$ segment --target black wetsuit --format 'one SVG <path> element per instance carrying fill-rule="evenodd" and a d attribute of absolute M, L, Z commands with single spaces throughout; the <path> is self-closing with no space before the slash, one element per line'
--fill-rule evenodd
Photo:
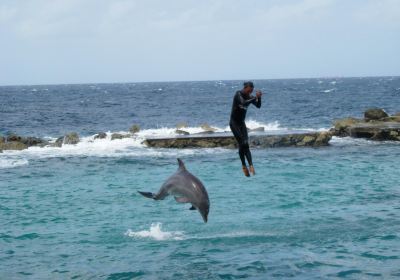
<path fill-rule="evenodd" d="M 230 120 L 230 127 L 238 143 L 239 147 L 239 155 L 243 166 L 246 166 L 245 159 L 246 156 L 249 165 L 253 165 L 252 160 L 251 153 L 249 148 L 247 128 L 245 124 L 245 119 L 248 106 L 252 104 L 259 108 L 261 107 L 261 97 L 258 98 L 250 96 L 244 95 L 241 91 L 237 91 L 234 97 L 233 102 Z"/>

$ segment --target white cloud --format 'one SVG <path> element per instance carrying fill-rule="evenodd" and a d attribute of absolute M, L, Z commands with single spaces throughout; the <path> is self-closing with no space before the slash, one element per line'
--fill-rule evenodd
<path fill-rule="evenodd" d="M 58 77 L 60 83 L 67 77 L 72 81 L 85 82 L 82 77 L 90 77 L 90 81 L 152 80 L 211 79 L 251 77 L 273 77 L 347 75 L 357 75 L 357 70 L 363 71 L 369 67 L 371 73 L 390 73 L 399 67 L 397 51 L 393 51 L 400 45 L 399 37 L 395 38 L 393 30 L 400 26 L 400 0 L 234 0 L 111 0 L 0 0 L 0 38 L 7 38 L 1 43 L 0 59 L 9 63 L 6 67 L 15 69 L 15 80 L 31 77 L 36 73 L 41 77 Z M 1 78 L 4 84 L 14 77 L 10 70 Z M 243 57 L 252 62 L 246 67 L 236 67 Z M 26 76 L 17 74 L 22 67 L 26 70 Z M 355 57 L 364 65 L 353 63 Z M 39 65 L 43 71 L 37 71 L 34 65 Z"/>
<path fill-rule="evenodd" d="M 375 27 L 394 28 L 400 28 L 400 0 L 369 0 L 369 1 L 359 7 L 359 8 L 354 14 L 355 19 L 359 22 L 375 26 Z"/>
<path fill-rule="evenodd" d="M 9 21 L 14 18 L 15 14 L 16 14 L 16 10 L 14 7 L 10 7 L 5 5 L 1 5 L 0 8 L 0 24 Z"/>

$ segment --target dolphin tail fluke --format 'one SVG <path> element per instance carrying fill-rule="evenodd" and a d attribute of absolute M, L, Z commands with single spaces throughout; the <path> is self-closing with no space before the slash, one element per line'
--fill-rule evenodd
<path fill-rule="evenodd" d="M 150 192 L 144 192 L 138 191 L 139 193 L 145 197 L 155 199 L 155 194 L 154 194 Z"/>

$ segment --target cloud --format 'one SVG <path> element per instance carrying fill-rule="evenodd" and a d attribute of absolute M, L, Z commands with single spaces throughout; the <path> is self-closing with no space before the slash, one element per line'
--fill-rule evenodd
<path fill-rule="evenodd" d="M 345 75 L 357 75 L 357 71 L 376 73 L 398 72 L 398 48 L 400 40 L 396 33 L 400 26 L 400 7 L 397 0 L 237 0 L 145 0 L 0 0 L 0 37 L 3 38 L 0 59 L 8 69 L 15 69 L 0 77 L 6 83 L 13 78 L 17 81 L 33 77 L 49 77 L 59 82 L 76 81 L 80 82 L 93 81 L 210 79 L 252 77 L 277 77 Z M 244 58 L 251 62 L 245 67 L 238 67 Z M 25 68 L 26 74 L 19 76 L 20 70 Z M 354 63 L 356 57 L 361 64 Z"/>
<path fill-rule="evenodd" d="M 379 0 L 381 1 L 373 0 L 368 0 L 370 1 L 365 1 L 364 5 L 360 5 L 359 9 L 355 11 L 354 16 L 355 20 L 363 24 L 367 24 L 371 26 L 382 28 L 389 28 L 400 29 L 400 1 L 396 0 Z"/>
<path fill-rule="evenodd" d="M 0 6 L 0 24 L 3 23 L 5 23 L 13 19 L 16 13 L 16 9 L 14 7 L 10 7 L 4 4 Z"/>

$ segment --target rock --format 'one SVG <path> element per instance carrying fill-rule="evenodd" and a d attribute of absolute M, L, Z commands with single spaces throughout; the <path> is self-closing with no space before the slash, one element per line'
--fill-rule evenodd
<path fill-rule="evenodd" d="M 12 134 L 7 137 L 7 141 L 16 141 L 18 142 L 22 140 L 22 137 L 14 134 Z"/>
<path fill-rule="evenodd" d="M 349 127 L 349 132 L 351 137 L 358 138 L 364 138 L 372 140 L 383 141 L 399 141 L 400 139 L 399 134 L 400 136 L 400 123 L 394 122 L 387 122 L 383 123 L 382 122 L 378 123 L 368 123 L 360 124 Z"/>
<path fill-rule="evenodd" d="M 348 129 L 349 127 L 358 123 L 363 122 L 364 121 L 359 119 L 348 117 L 350 118 L 346 118 L 335 121 L 334 126 L 334 128 L 331 132 L 333 133 L 333 135 L 342 137 L 349 136 L 349 132 Z"/>
<path fill-rule="evenodd" d="M 318 136 L 315 141 L 314 146 L 326 146 L 329 141 L 331 140 L 332 136 L 333 136 L 331 132 L 321 132 Z"/>
<path fill-rule="evenodd" d="M 187 126 L 189 125 L 185 122 L 181 122 L 177 124 L 176 127 L 178 129 L 189 127 Z"/>
<path fill-rule="evenodd" d="M 397 134 L 400 127 L 400 116 L 394 115 L 389 117 L 384 110 L 380 109 L 370 109 L 365 112 L 365 120 L 363 119 L 348 118 L 336 121 L 335 126 L 331 131 L 332 135 L 343 137 L 348 136 L 356 138 L 363 138 L 373 140 L 381 141 L 385 140 L 390 141 L 400 141 L 399 137 Z"/>
<path fill-rule="evenodd" d="M 399 138 L 400 134 L 400 132 L 396 131 L 390 131 L 390 134 L 389 134 L 391 138 L 397 138 L 395 139 Z"/>
<path fill-rule="evenodd" d="M 113 133 L 111 136 L 111 140 L 121 139 L 128 138 L 132 135 L 128 134 L 125 134 Z"/>
<path fill-rule="evenodd" d="M 391 116 L 383 118 L 381 121 L 386 122 L 400 122 L 400 114 L 399 116 L 393 115 L 395 116 Z"/>
<path fill-rule="evenodd" d="M 69 133 L 64 136 L 58 138 L 53 145 L 57 147 L 60 147 L 65 144 L 75 144 L 79 143 L 80 139 L 78 134 L 76 132 L 72 132 L 70 133 Z"/>
<path fill-rule="evenodd" d="M 103 139 L 107 137 L 107 134 L 105 132 L 101 132 L 99 133 L 93 137 L 95 138 L 93 139 Z"/>
<path fill-rule="evenodd" d="M 79 140 L 79 135 L 77 133 L 73 132 L 69 133 L 65 135 L 63 140 L 63 144 L 75 144 L 79 143 L 80 139 Z"/>
<path fill-rule="evenodd" d="M 40 138 L 34 137 L 26 137 L 21 139 L 20 142 L 28 146 L 28 147 L 33 146 L 38 146 L 43 147 L 49 144 L 50 143 L 46 140 Z"/>
<path fill-rule="evenodd" d="M 131 127 L 129 130 L 132 134 L 136 133 L 140 131 L 140 126 L 136 124 L 132 126 Z"/>
<path fill-rule="evenodd" d="M 20 150 L 25 149 L 32 146 L 40 146 L 42 147 L 48 145 L 48 141 L 35 137 L 24 137 L 13 134 L 6 137 L 0 137 L 0 139 L 1 149 L 6 150 Z"/>
<path fill-rule="evenodd" d="M 263 127 L 259 127 L 252 129 L 248 128 L 248 131 L 251 132 L 264 132 L 265 130 L 265 128 Z"/>
<path fill-rule="evenodd" d="M 371 108 L 373 109 L 369 109 L 364 112 L 364 117 L 365 121 L 377 120 L 381 120 L 381 119 L 389 117 L 389 116 L 383 109 L 377 108 Z"/>
<path fill-rule="evenodd" d="M 279 135 L 259 135 L 251 137 L 250 136 L 249 143 L 251 147 L 269 148 L 270 147 L 306 147 L 327 146 L 332 136 L 329 132 L 319 132 L 315 133 L 282 134 L 281 134 Z M 150 147 L 163 148 L 212 148 L 217 147 L 232 148 L 237 147 L 237 143 L 234 137 L 230 135 L 214 133 L 213 135 L 207 136 L 200 136 L 165 138 L 149 138 L 144 141 L 144 144 Z"/>
<path fill-rule="evenodd" d="M 311 146 L 314 141 L 315 143 L 317 136 L 315 135 L 306 135 L 301 141 L 296 144 L 298 146 Z"/>
<path fill-rule="evenodd" d="M 63 143 L 64 137 L 65 136 L 62 136 L 58 138 L 57 139 L 54 143 L 53 146 L 57 147 L 61 147 Z"/>
<path fill-rule="evenodd" d="M 190 133 L 186 131 L 180 129 L 176 129 L 175 132 L 176 134 L 183 135 L 189 135 Z"/>
<path fill-rule="evenodd" d="M 28 148 L 28 146 L 20 142 L 16 141 L 10 141 L 6 142 L 0 143 L 0 150 L 22 150 Z"/>
<path fill-rule="evenodd" d="M 396 116 L 400 117 L 400 112 L 398 112 L 392 116 L 395 116 L 398 117 Z"/>
<path fill-rule="evenodd" d="M 205 124 L 201 124 L 200 127 L 206 132 L 213 132 L 217 131 L 217 129 L 210 126 L 206 123 Z"/>

